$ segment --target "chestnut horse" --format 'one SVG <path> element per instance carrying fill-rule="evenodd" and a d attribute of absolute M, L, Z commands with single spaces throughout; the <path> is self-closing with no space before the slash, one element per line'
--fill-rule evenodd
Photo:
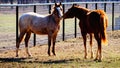
<path fill-rule="evenodd" d="M 102 43 L 105 44 L 107 44 L 106 31 L 106 30 L 108 23 L 108 19 L 106 13 L 102 10 L 93 10 L 93 11 L 86 8 L 84 8 L 78 5 L 74 4 L 72 4 L 74 5 L 70 8 L 68 10 L 63 16 L 64 19 L 76 17 L 77 18 L 81 21 L 79 23 L 79 27 L 80 27 L 84 43 L 85 53 L 84 59 L 85 58 L 87 58 L 87 52 L 86 43 L 87 37 L 86 39 L 87 32 L 90 36 L 90 40 L 91 54 L 91 58 L 93 58 L 92 45 L 92 36 L 94 35 L 95 38 L 97 42 L 98 46 L 98 48 L 95 60 L 101 61 L 101 47 Z"/>
<path fill-rule="evenodd" d="M 53 45 L 52 50 L 53 55 L 57 55 L 55 53 L 55 45 L 56 37 L 58 33 L 60 26 L 60 21 L 62 18 L 63 12 L 61 3 L 59 4 L 55 3 L 55 6 L 53 8 L 52 14 L 45 16 L 35 13 L 31 12 L 23 14 L 20 18 L 19 21 L 20 35 L 18 39 L 18 41 L 16 47 L 17 48 L 16 51 L 16 57 L 18 56 L 18 52 L 19 46 L 24 36 L 25 36 L 25 43 L 26 51 L 28 55 L 28 56 L 32 56 L 31 55 L 28 48 L 28 42 L 31 35 L 31 33 L 33 33 L 41 35 L 48 35 L 48 54 L 50 57 L 50 53 L 51 41 Z"/>

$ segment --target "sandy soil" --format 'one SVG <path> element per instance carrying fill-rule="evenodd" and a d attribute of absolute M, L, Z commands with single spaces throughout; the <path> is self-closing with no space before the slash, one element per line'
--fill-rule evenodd
<path fill-rule="evenodd" d="M 38 45 L 34 47 L 30 47 L 30 51 L 32 55 L 32 57 L 28 59 L 24 60 L 27 61 L 37 61 L 44 62 L 49 61 L 60 60 L 76 58 L 83 59 L 84 54 L 84 50 L 82 38 L 80 36 L 79 38 L 69 39 L 65 41 L 61 41 L 56 43 L 56 56 L 52 56 L 48 57 L 47 52 L 48 45 L 47 47 L 47 45 L 43 45 L 43 46 Z M 109 42 L 108 46 L 102 46 L 102 50 L 103 60 L 105 59 L 103 58 L 110 58 L 108 57 L 112 56 L 112 54 L 116 55 L 119 59 L 120 61 L 120 31 L 110 31 L 106 32 L 108 33 L 108 40 Z M 6 50 L 0 53 L 0 60 L 8 61 L 12 61 L 10 60 L 14 61 L 14 60 L 16 61 L 15 53 L 15 49 L 11 50 Z M 28 57 L 26 53 L 24 48 L 23 48 L 19 50 L 19 57 L 17 58 L 28 58 Z M 97 47 L 95 39 L 94 41 L 93 47 L 94 55 L 94 59 L 95 57 Z M 87 41 L 88 54 L 88 58 L 90 58 L 90 53 L 89 38 Z M 13 58 L 14 59 L 9 59 L 9 58 Z"/>

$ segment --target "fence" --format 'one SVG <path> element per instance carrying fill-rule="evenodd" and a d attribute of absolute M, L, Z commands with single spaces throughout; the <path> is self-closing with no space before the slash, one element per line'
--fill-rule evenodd
<path fill-rule="evenodd" d="M 84 7 L 91 9 L 103 9 L 108 15 L 110 18 L 108 19 L 112 21 L 108 21 L 110 22 L 108 30 L 114 30 L 115 24 L 114 22 L 115 18 L 115 17 L 119 17 L 120 15 L 120 1 L 115 2 L 117 1 L 114 2 L 74 2 L 62 3 L 63 5 L 63 13 L 66 12 L 69 7 L 71 7 L 71 5 L 75 3 L 75 4 L 79 4 Z M 36 12 L 37 12 L 36 10 L 38 9 L 37 6 L 46 6 L 45 8 L 49 9 L 44 11 L 48 11 L 48 13 L 51 13 L 51 8 L 53 4 L 54 6 L 54 3 L 42 3 L 40 4 L 12 4 L 14 5 L 6 4 L 0 4 L 0 11 L 2 11 L 1 7 L 2 8 L 7 7 L 11 7 L 11 9 L 14 9 L 15 6 L 15 10 L 13 12 L 17 13 L 16 14 L 16 41 L 18 41 L 19 30 L 18 29 L 18 23 L 19 13 L 20 15 L 19 11 L 20 7 L 27 7 L 31 6 L 33 7 L 33 11 Z M 63 37 L 59 39 L 62 39 L 64 41 L 67 37 L 68 39 L 67 35 L 68 36 L 72 37 L 71 36 L 76 38 L 78 35 L 79 33 L 80 35 L 80 30 L 77 24 L 78 22 L 78 21 L 75 17 L 74 21 L 73 20 L 72 18 L 72 21 L 73 22 L 72 25 L 69 25 L 66 23 L 71 21 L 71 20 L 69 21 L 66 22 L 65 20 L 62 20 L 61 26 L 62 24 L 61 32 L 59 34 L 60 37 Z M 34 39 L 33 43 L 35 44 L 33 44 L 35 47 L 36 43 L 36 36 L 34 33 L 33 38 L 34 38 L 33 41 Z M 72 28 L 72 32 L 71 33 L 67 33 L 66 30 L 69 31 L 69 28 L 66 28 L 68 27 Z M 25 9 L 27 8 L 23 8 L 23 12 Z M 118 11 L 115 11 L 116 10 Z M 118 16 L 115 16 L 116 15 Z"/>

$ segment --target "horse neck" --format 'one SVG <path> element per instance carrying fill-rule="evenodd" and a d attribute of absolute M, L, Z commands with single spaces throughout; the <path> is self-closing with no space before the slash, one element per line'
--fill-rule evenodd
<path fill-rule="evenodd" d="M 85 18 L 87 14 L 89 11 L 88 9 L 82 8 L 78 8 L 76 9 L 76 13 L 75 17 L 77 17 L 79 19 Z"/>
<path fill-rule="evenodd" d="M 58 25 L 59 25 L 61 18 L 59 18 L 54 14 L 52 14 L 48 17 L 50 18 Z"/>

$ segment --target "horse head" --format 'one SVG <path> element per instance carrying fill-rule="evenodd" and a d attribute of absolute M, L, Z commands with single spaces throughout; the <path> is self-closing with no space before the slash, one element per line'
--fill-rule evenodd
<path fill-rule="evenodd" d="M 72 18 L 75 17 L 76 13 L 76 8 L 79 6 L 77 4 L 73 4 L 71 8 L 68 9 L 68 10 L 63 16 L 64 19 L 68 18 Z"/>
<path fill-rule="evenodd" d="M 63 10 L 61 2 L 58 4 L 59 3 L 55 3 L 55 6 L 53 8 L 53 13 L 51 14 L 53 14 L 59 18 L 62 18 L 63 14 Z"/>

